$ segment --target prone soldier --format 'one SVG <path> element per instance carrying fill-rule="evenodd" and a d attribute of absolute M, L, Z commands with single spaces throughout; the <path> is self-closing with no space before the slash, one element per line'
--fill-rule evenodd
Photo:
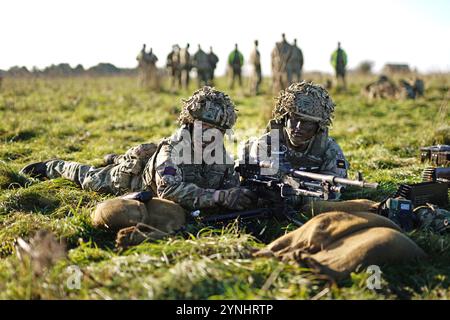
<path fill-rule="evenodd" d="M 331 124 L 335 105 L 327 91 L 319 85 L 303 81 L 299 83 L 295 83 L 280 92 L 272 114 L 272 118 L 268 126 L 268 132 L 249 145 L 249 160 L 257 162 L 263 160 L 267 154 L 273 155 L 281 152 L 292 168 L 306 168 L 317 167 L 319 173 L 346 178 L 349 165 L 339 145 L 328 134 L 328 129 Z M 273 129 L 278 133 L 278 141 L 274 141 Z"/>
<path fill-rule="evenodd" d="M 195 92 L 189 99 L 183 101 L 183 107 L 179 118 L 180 128 L 170 138 L 164 139 L 157 145 L 152 143 L 140 145 L 130 149 L 123 156 L 109 155 L 106 167 L 97 168 L 84 164 L 56 159 L 29 164 L 20 172 L 43 180 L 61 177 L 74 181 L 84 189 L 108 194 L 121 195 L 138 191 L 147 191 L 157 199 L 146 199 L 144 204 L 135 198 L 120 198 L 110 199 L 98 205 L 92 217 L 94 225 L 100 227 L 108 227 L 116 230 L 129 227 L 133 229 L 124 232 L 126 241 L 132 241 L 129 237 L 136 237 L 143 232 L 136 229 L 136 224 L 166 221 L 163 230 L 151 231 L 153 237 L 157 238 L 184 225 L 185 219 L 185 210 L 219 210 L 223 209 L 242 210 L 250 207 L 255 199 L 252 192 L 239 186 L 239 176 L 234 170 L 234 161 L 226 151 L 222 140 L 215 137 L 207 142 L 203 141 L 209 130 L 214 134 L 222 134 L 233 127 L 237 118 L 234 104 L 227 95 L 210 87 L 203 87 Z M 213 157 L 214 162 L 206 164 L 204 155 L 206 149 L 213 150 L 222 156 Z M 180 161 L 180 149 L 186 157 L 187 161 Z M 169 223 L 174 214 L 177 218 L 175 223 Z M 195 160 L 200 153 L 200 161 Z M 172 214 L 167 216 L 167 210 Z"/>

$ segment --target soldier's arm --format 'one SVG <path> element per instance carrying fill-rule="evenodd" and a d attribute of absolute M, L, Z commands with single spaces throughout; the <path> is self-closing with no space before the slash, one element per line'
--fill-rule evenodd
<path fill-rule="evenodd" d="M 214 192 L 217 190 L 201 188 L 193 183 L 184 182 L 181 168 L 174 163 L 171 158 L 171 152 L 172 148 L 169 146 L 163 146 L 157 156 L 155 166 L 155 180 L 158 197 L 173 201 L 186 208 L 192 210 L 214 207 L 216 206 L 214 199 Z"/>
<path fill-rule="evenodd" d="M 349 164 L 345 157 L 343 152 L 339 145 L 332 138 L 328 138 L 327 147 L 325 154 L 325 158 L 323 163 L 320 168 L 320 173 L 325 174 L 329 174 L 345 178 L 347 177 L 347 171 L 349 167 Z"/>

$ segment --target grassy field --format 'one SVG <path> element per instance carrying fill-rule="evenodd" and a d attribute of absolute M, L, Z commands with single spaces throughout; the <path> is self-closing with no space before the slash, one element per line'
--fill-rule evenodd
<path fill-rule="evenodd" d="M 145 244 L 120 252 L 114 248 L 114 234 L 91 227 L 89 215 L 93 207 L 106 196 L 81 190 L 73 183 L 62 179 L 42 182 L 29 180 L 17 174 L 20 168 L 30 162 L 56 158 L 100 165 L 104 154 L 124 151 L 136 144 L 157 140 L 171 134 L 175 128 L 181 98 L 186 97 L 194 90 L 172 94 L 168 92 L 150 93 L 138 87 L 136 79 L 118 77 L 99 79 L 78 78 L 57 80 L 5 79 L 0 94 L 0 299 L 286 299 L 421 299 L 450 298 L 450 236 L 416 232 L 409 234 L 431 257 L 421 264 L 383 267 L 382 289 L 374 291 L 366 288 L 367 272 L 354 273 L 350 278 L 336 284 L 315 276 L 305 268 L 269 259 L 251 259 L 251 249 L 265 244 L 233 225 L 221 230 L 192 228 L 191 234 Z M 420 181 L 420 172 L 427 166 L 419 162 L 419 147 L 439 143 L 450 144 L 450 132 L 448 107 L 450 75 L 426 76 L 426 97 L 415 101 L 386 101 L 369 102 L 360 96 L 360 89 L 370 78 L 351 79 L 348 93 L 331 92 L 337 106 L 331 135 L 339 142 L 351 164 L 351 176 L 362 170 L 367 180 L 381 182 L 380 190 L 373 191 L 358 191 L 345 196 L 379 200 L 394 191 L 399 183 Z M 28 239 L 39 229 L 49 229 L 68 243 L 68 256 L 40 275 L 34 274 L 29 263 L 18 259 L 13 245 L 18 237 Z M 274 100 L 268 89 L 268 78 L 264 87 L 267 93 L 252 98 L 243 90 L 227 91 L 224 78 L 219 80 L 217 87 L 228 92 L 240 110 L 236 130 L 240 138 L 260 133 L 269 119 Z M 283 223 L 271 221 L 267 241 L 293 228 Z M 72 275 L 69 266 L 77 266 L 82 272 L 80 289 L 70 289 L 67 285 Z"/>

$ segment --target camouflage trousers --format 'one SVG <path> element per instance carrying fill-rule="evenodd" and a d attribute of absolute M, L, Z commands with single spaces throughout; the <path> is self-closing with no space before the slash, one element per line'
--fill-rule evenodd
<path fill-rule="evenodd" d="M 70 180 L 80 185 L 83 189 L 108 194 L 120 195 L 129 192 L 142 191 L 142 173 L 143 167 L 138 159 L 126 159 L 117 164 L 113 164 L 103 167 L 97 168 L 79 163 L 75 162 L 60 160 L 53 160 L 46 163 L 47 169 L 46 173 L 48 178 L 52 179 L 62 177 Z"/>
<path fill-rule="evenodd" d="M 262 82 L 262 78 L 261 67 L 259 66 L 254 66 L 254 69 L 251 74 L 250 79 L 250 89 L 251 93 L 255 95 L 259 93 L 260 86 Z"/>

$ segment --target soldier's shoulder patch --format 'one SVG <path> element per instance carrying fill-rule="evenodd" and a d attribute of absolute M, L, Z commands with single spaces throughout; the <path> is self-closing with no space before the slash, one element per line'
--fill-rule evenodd
<path fill-rule="evenodd" d="M 343 169 L 347 169 L 347 166 L 345 160 L 339 159 L 337 159 L 336 162 L 337 168 Z"/>
<path fill-rule="evenodd" d="M 175 176 L 176 174 L 176 168 L 175 168 L 171 166 L 168 166 L 164 168 L 163 175 L 170 175 Z"/>

